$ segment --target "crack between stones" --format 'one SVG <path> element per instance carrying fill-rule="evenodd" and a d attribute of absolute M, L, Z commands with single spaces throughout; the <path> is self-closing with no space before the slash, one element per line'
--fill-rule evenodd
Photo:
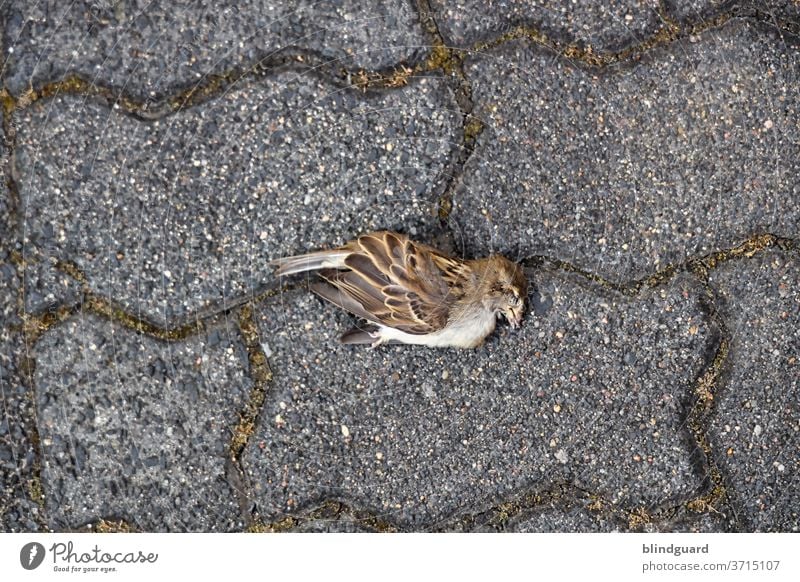
<path fill-rule="evenodd" d="M 700 488 L 692 497 L 647 514 L 651 523 L 668 523 L 705 514 L 719 515 L 730 524 L 736 521 L 736 510 L 730 503 L 730 498 L 719 467 L 713 454 L 707 432 L 707 421 L 712 411 L 722 380 L 722 371 L 727 361 L 730 346 L 728 328 L 716 307 L 717 299 L 706 277 L 703 264 L 699 261 L 690 266 L 689 273 L 701 283 L 703 291 L 700 300 L 703 311 L 716 337 L 707 362 L 702 368 L 689 393 L 684 396 L 684 416 L 681 424 L 687 427 L 693 467 L 703 483 Z"/>
<path fill-rule="evenodd" d="M 349 86 L 360 90 L 364 93 L 371 91 L 390 90 L 406 86 L 416 76 L 440 71 L 449 85 L 462 116 L 462 142 L 454 148 L 455 155 L 451 159 L 449 167 L 445 172 L 448 177 L 438 198 L 436 212 L 441 226 L 452 239 L 453 234 L 447 222 L 452 205 L 453 190 L 466 162 L 472 155 L 477 139 L 484 127 L 482 122 L 471 114 L 473 109 L 472 88 L 463 68 L 464 52 L 447 46 L 433 16 L 428 0 L 416 0 L 415 5 L 422 29 L 429 38 L 431 45 L 428 54 L 416 63 L 401 62 L 380 70 L 372 70 L 360 69 L 353 71 L 342 68 L 339 72 L 339 78 Z"/>
<path fill-rule="evenodd" d="M 417 0 L 416 5 L 423 28 L 432 40 L 432 47 L 428 57 L 414 68 L 417 73 L 439 70 L 450 80 L 452 90 L 462 115 L 462 129 L 461 142 L 456 149 L 456 154 L 451 163 L 448 179 L 438 200 L 437 214 L 441 226 L 446 229 L 451 238 L 455 241 L 455 237 L 448 220 L 453 204 L 454 193 L 467 162 L 474 152 L 478 138 L 484 130 L 484 125 L 480 119 L 471 115 L 474 107 L 472 86 L 464 69 L 464 52 L 447 46 L 439 28 L 428 0 Z"/>
<path fill-rule="evenodd" d="M 43 83 L 36 88 L 32 87 L 16 97 L 3 90 L 0 94 L 7 115 L 28 108 L 34 103 L 61 95 L 74 95 L 99 98 L 110 108 L 119 110 L 141 121 L 152 121 L 165 118 L 177 112 L 198 106 L 222 95 L 240 82 L 271 76 L 286 71 L 305 72 L 322 76 L 332 82 L 342 83 L 345 79 L 333 65 L 334 61 L 310 50 L 286 49 L 258 58 L 248 65 L 206 75 L 201 81 L 152 101 L 139 100 L 122 90 L 86 79 L 78 73 L 69 73 L 60 80 Z"/>
<path fill-rule="evenodd" d="M 628 512 L 616 506 L 600 495 L 579 487 L 568 481 L 559 481 L 544 489 L 536 488 L 515 494 L 495 505 L 476 513 L 468 513 L 444 520 L 441 524 L 434 526 L 431 530 L 436 532 L 459 531 L 473 531 L 477 528 L 505 531 L 510 523 L 521 517 L 533 514 L 549 506 L 559 506 L 563 511 L 572 503 L 596 515 L 621 524 L 628 520 Z"/>
<path fill-rule="evenodd" d="M 115 302 L 92 291 L 89 287 L 88 278 L 81 268 L 73 261 L 60 259 L 55 262 L 55 269 L 67 275 L 81 286 L 81 299 L 73 303 L 55 305 L 40 313 L 22 312 L 23 327 L 29 340 L 34 343 L 47 331 L 77 314 L 87 312 L 117 323 L 125 328 L 165 342 L 174 342 L 183 340 L 207 330 L 207 321 L 232 313 L 250 303 L 256 303 L 280 294 L 308 286 L 301 283 L 296 283 L 281 285 L 270 283 L 248 295 L 233 299 L 222 307 L 216 306 L 195 314 L 190 322 L 175 326 L 162 326 L 140 316 L 132 314 Z M 17 252 L 11 252 L 11 260 L 23 270 L 28 262 Z"/>
<path fill-rule="evenodd" d="M 681 505 L 654 514 L 644 507 L 623 508 L 613 503 L 600 494 L 579 487 L 563 480 L 543 489 L 535 489 L 515 494 L 497 504 L 473 513 L 463 513 L 448 517 L 422 529 L 430 532 L 473 531 L 478 528 L 503 531 L 517 518 L 533 515 L 550 506 L 564 510 L 571 505 L 583 509 L 593 515 L 634 531 L 641 530 L 644 526 L 665 520 L 670 509 L 674 514 Z M 257 520 L 248 528 L 248 532 L 288 532 L 297 530 L 307 523 L 324 520 L 336 521 L 346 516 L 375 532 L 388 532 L 415 531 L 380 517 L 375 513 L 335 499 L 324 499 L 311 510 L 269 522 Z"/>
<path fill-rule="evenodd" d="M 595 69 L 599 69 L 639 60 L 645 53 L 723 26 L 734 18 L 745 19 L 767 24 L 794 36 L 800 34 L 800 25 L 790 20 L 776 19 L 768 13 L 752 7 L 733 6 L 730 10 L 714 14 L 697 22 L 681 25 L 661 1 L 658 13 L 664 25 L 649 36 L 638 42 L 616 51 L 598 51 L 590 44 L 582 44 L 576 41 L 566 41 L 553 38 L 539 28 L 531 24 L 521 24 L 498 36 L 474 43 L 464 50 L 471 53 L 485 51 L 516 40 L 524 39 L 541 46 L 573 62 Z"/>
<path fill-rule="evenodd" d="M 637 297 L 643 290 L 659 287 L 668 283 L 679 273 L 691 273 L 708 272 L 729 261 L 744 258 L 750 258 L 768 249 L 775 248 L 787 252 L 800 246 L 797 240 L 769 233 L 763 233 L 754 235 L 735 246 L 711 252 L 699 257 L 691 257 L 680 262 L 668 265 L 653 273 L 642 278 L 624 282 L 617 282 L 563 260 L 543 255 L 533 255 L 520 260 L 524 269 L 535 269 L 547 265 L 564 272 L 576 274 L 602 287 L 630 297 Z"/>
<path fill-rule="evenodd" d="M 242 466 L 242 455 L 256 429 L 269 387 L 273 381 L 273 377 L 266 354 L 262 348 L 252 302 L 242 307 L 237 314 L 239 330 L 248 355 L 249 375 L 253 384 L 248 400 L 243 409 L 239 411 L 239 420 L 233 432 L 229 446 L 229 453 L 226 465 L 226 476 L 237 496 L 241 512 L 247 528 L 252 528 L 259 517 L 252 515 L 252 497 L 249 493 L 252 489 L 247 475 Z"/>
<path fill-rule="evenodd" d="M 736 509 L 735 501 L 719 463 L 709 437 L 708 424 L 716 403 L 716 397 L 724 385 L 723 373 L 728 365 L 731 341 L 731 334 L 726 321 L 717 308 L 719 302 L 716 294 L 709 281 L 710 264 L 716 266 L 718 262 L 698 262 L 691 265 L 691 272 L 703 285 L 706 316 L 717 328 L 719 336 L 717 347 L 712 358 L 695 383 L 692 396 L 694 401 L 690 403 L 685 421 L 706 470 L 706 486 L 693 498 L 687 501 L 684 506 L 689 513 L 699 514 L 712 512 L 721 515 L 735 531 L 742 531 L 742 515 Z"/>

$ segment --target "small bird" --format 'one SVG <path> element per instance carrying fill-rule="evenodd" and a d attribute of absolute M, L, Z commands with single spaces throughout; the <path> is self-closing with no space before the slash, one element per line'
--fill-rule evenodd
<path fill-rule="evenodd" d="M 524 312 L 528 283 L 520 266 L 500 255 L 474 260 L 462 260 L 451 257 L 434 248 L 411 240 L 404 235 L 387 230 L 363 235 L 338 248 L 274 260 L 270 264 L 277 267 L 276 276 L 317 270 L 324 282 L 311 283 L 311 289 L 324 299 L 369 322 L 367 328 L 354 328 L 340 337 L 343 344 L 370 344 L 374 348 L 385 343 L 400 343 L 442 347 L 475 348 L 495 329 L 496 321 L 502 314 L 514 328 L 519 326 Z"/>

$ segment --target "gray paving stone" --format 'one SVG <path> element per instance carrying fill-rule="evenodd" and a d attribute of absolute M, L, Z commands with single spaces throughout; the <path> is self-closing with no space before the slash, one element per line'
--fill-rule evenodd
<path fill-rule="evenodd" d="M 343 89 L 312 76 L 286 72 L 231 90 L 214 101 L 151 123 L 141 122 L 89 99 L 62 96 L 39 102 L 17 114 L 18 144 L 15 158 L 26 221 L 25 254 L 38 257 L 37 268 L 51 268 L 55 259 L 72 260 L 85 272 L 90 289 L 118 302 L 128 311 L 167 326 L 243 297 L 272 278 L 266 260 L 288 253 L 340 243 L 367 230 L 393 228 L 416 234 L 434 229 L 437 195 L 449 169 L 452 150 L 458 146 L 461 115 L 442 79 L 422 78 L 404 88 L 376 96 Z M 47 294 L 69 295 L 69 290 L 31 269 L 27 274 L 42 303 L 30 302 L 32 310 L 51 301 Z"/>
<path fill-rule="evenodd" d="M 483 39 L 499 37 L 519 25 L 530 25 L 538 28 L 547 35 L 569 43 L 578 43 L 584 46 L 591 46 L 596 52 L 613 51 L 641 42 L 658 30 L 662 23 L 658 10 L 658 0 L 612 0 L 607 2 L 558 0 L 536 0 L 532 1 L 514 0 L 459 0 L 453 1 L 431 0 L 431 7 L 440 31 L 448 43 L 458 46 L 466 46 Z"/>
<path fill-rule="evenodd" d="M 800 170 L 800 52 L 765 27 L 738 20 L 700 36 L 653 50 L 638 65 L 587 71 L 520 41 L 470 59 L 466 69 L 473 83 L 476 116 L 486 124 L 454 196 L 453 226 L 463 234 L 469 254 L 483 254 L 493 249 L 516 255 L 544 254 L 555 256 L 619 281 L 636 278 L 692 255 L 731 245 L 762 230 L 795 237 L 800 233 L 800 185 L 796 178 Z"/>
<path fill-rule="evenodd" d="M 602 495 L 619 506 L 650 506 L 691 494 L 702 484 L 690 461 L 691 446 L 682 422 L 682 402 L 704 363 L 704 353 L 713 342 L 698 305 L 694 283 L 683 279 L 635 300 L 610 295 L 563 276 L 543 271 L 536 274 L 538 315 L 528 317 L 518 334 L 505 327 L 477 351 L 431 350 L 396 345 L 374 351 L 338 345 L 336 338 L 352 324 L 350 317 L 303 291 L 290 292 L 262 304 L 256 317 L 275 378 L 257 428 L 241 461 L 253 485 L 258 512 L 269 521 L 328 498 L 343 499 L 402 527 L 418 529 L 499 501 L 510 493 L 567 481 Z"/>
<path fill-rule="evenodd" d="M 48 81 L 56 81 L 72 71 L 93 82 L 112 86 L 140 99 L 155 99 L 203 81 L 208 75 L 225 73 L 235 68 L 250 66 L 283 50 L 315 51 L 338 67 L 378 69 L 414 59 L 426 51 L 426 41 L 410 2 L 344 0 L 340 2 L 232 1 L 167 2 L 163 0 L 82 0 L 66 3 L 55 0 L 33 2 L 14 0 L 8 9 L 6 86 L 15 94 Z"/>
<path fill-rule="evenodd" d="M 236 329 L 227 325 L 209 332 L 217 338 L 195 337 L 167 345 L 90 315 L 80 314 L 47 332 L 36 345 L 37 416 L 43 451 L 42 481 L 50 526 L 56 530 L 78 527 L 103 518 L 121 518 L 145 531 L 222 531 L 244 529 L 236 496 L 224 477 L 231 434 L 250 392 L 251 380 L 246 376 L 247 356 Z"/>
<path fill-rule="evenodd" d="M 771 252 L 747 261 L 728 263 L 712 273 L 711 283 L 720 293 L 731 336 L 728 377 L 718 399 L 710 430 L 718 459 L 727 477 L 727 485 L 741 509 L 745 527 L 757 531 L 800 531 L 800 260 L 797 255 Z"/>

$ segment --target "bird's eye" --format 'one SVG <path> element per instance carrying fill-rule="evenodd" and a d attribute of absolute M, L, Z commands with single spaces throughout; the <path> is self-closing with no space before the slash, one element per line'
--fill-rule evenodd
<path fill-rule="evenodd" d="M 509 301 L 511 306 L 516 306 L 519 304 L 520 300 L 521 299 L 517 296 L 515 295 L 511 295 Z"/>

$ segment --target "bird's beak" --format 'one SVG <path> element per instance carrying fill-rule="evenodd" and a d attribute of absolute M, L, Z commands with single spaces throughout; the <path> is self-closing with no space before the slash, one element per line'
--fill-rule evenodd
<path fill-rule="evenodd" d="M 515 329 L 520 327 L 522 316 L 522 310 L 521 308 L 515 311 L 513 308 L 509 308 L 505 313 L 506 318 L 511 326 L 511 327 Z"/>

